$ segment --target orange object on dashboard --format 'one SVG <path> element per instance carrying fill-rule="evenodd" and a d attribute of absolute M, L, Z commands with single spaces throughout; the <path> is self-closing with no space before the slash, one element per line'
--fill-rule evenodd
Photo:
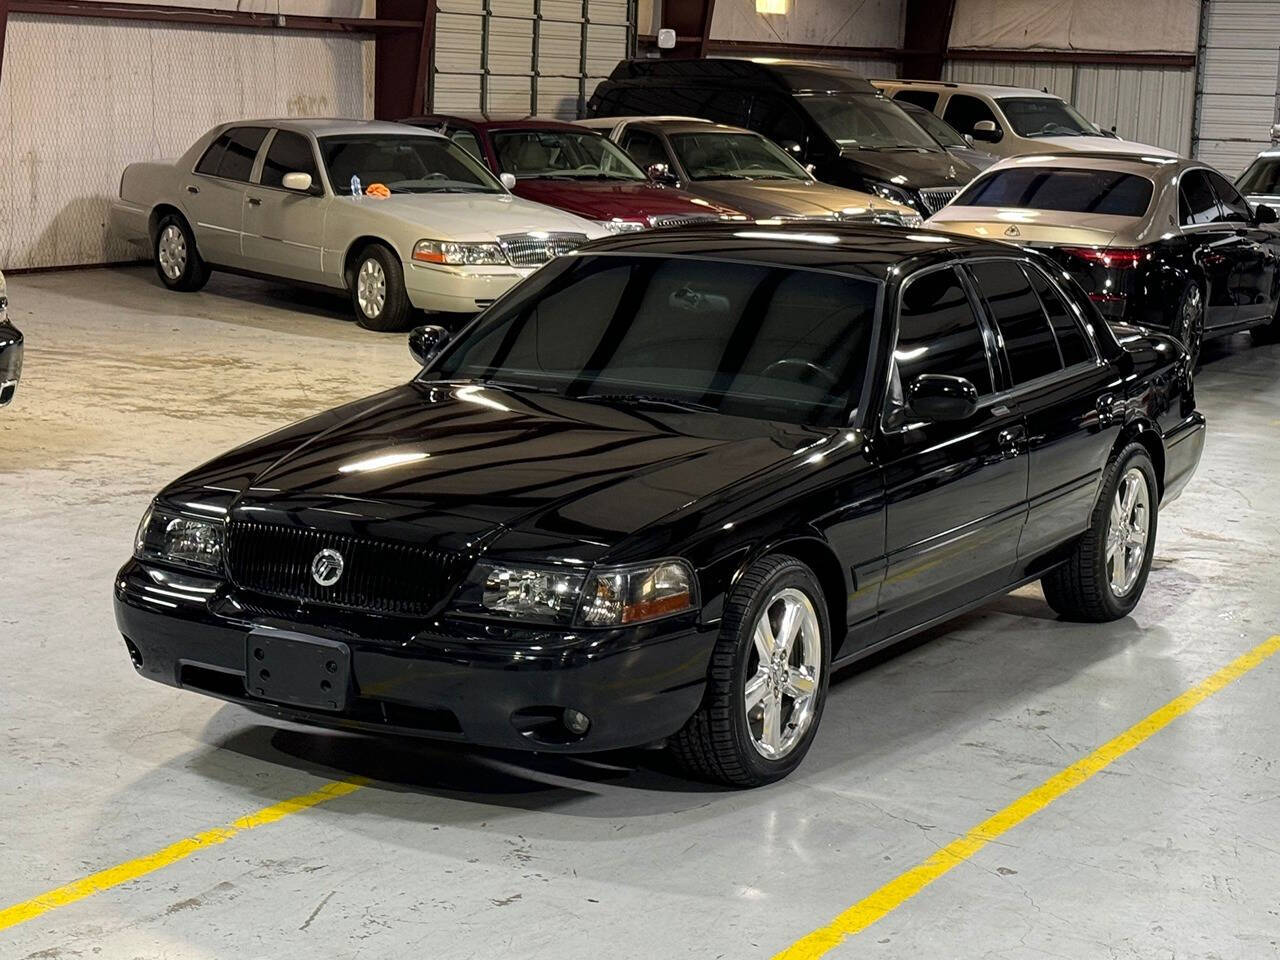
<path fill-rule="evenodd" d="M 366 196 L 384 198 L 391 196 L 391 192 L 387 186 L 379 182 L 369 184 L 365 191 Z"/>

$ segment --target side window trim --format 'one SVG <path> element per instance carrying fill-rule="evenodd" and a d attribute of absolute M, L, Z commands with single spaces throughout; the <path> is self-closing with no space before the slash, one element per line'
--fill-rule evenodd
<path fill-rule="evenodd" d="M 1232 206 L 1227 203 L 1215 182 L 1213 174 L 1217 171 L 1205 170 L 1205 180 L 1210 190 L 1217 200 L 1224 216 L 1235 215 Z M 1246 209 L 1252 213 L 1252 207 L 1248 200 L 1236 190 L 1224 176 L 1217 174 L 1220 179 L 1235 191 L 1236 195 L 1244 205 Z M 1225 225 L 1238 224 L 1248 226 L 1249 220 L 1228 219 L 1219 221 L 1219 225 Z"/>
<path fill-rule="evenodd" d="M 1207 176 L 1208 168 L 1200 167 L 1190 167 L 1180 173 L 1178 179 L 1178 216 L 1179 226 L 1182 231 L 1213 229 L 1220 229 L 1223 221 L 1214 221 L 1198 223 L 1187 223 L 1186 218 L 1189 212 L 1184 196 L 1184 185 L 1186 176 L 1191 173 L 1197 173 L 1201 175 L 1205 187 L 1214 198 L 1220 211 L 1226 211 Z"/>

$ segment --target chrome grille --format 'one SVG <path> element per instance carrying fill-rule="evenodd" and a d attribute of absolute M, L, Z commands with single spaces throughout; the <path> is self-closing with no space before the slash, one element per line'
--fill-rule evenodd
<path fill-rule="evenodd" d="M 653 228 L 672 228 L 714 222 L 719 219 L 715 214 L 706 215 L 654 215 L 649 218 L 650 224 Z"/>
<path fill-rule="evenodd" d="M 239 521 L 228 524 L 226 561 L 230 578 L 237 587 L 270 597 L 335 606 L 359 611 L 404 615 L 428 615 L 444 602 L 467 571 L 467 558 L 451 551 L 424 548 L 305 529 Z M 326 548 L 338 551 L 345 562 L 341 577 L 330 587 L 320 586 L 311 576 L 311 564 L 317 553 Z"/>
<path fill-rule="evenodd" d="M 498 241 L 513 266 L 537 266 L 543 264 L 556 257 L 570 252 L 587 241 L 586 234 L 576 233 L 541 233 L 537 234 L 512 234 L 499 236 Z"/>
<path fill-rule="evenodd" d="M 961 189 L 957 187 L 950 187 L 946 188 L 935 188 L 921 189 L 919 192 L 923 202 L 931 215 L 935 213 L 956 197 Z"/>

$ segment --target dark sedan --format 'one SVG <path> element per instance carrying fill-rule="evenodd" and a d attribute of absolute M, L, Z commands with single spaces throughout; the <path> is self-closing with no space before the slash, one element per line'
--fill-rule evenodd
<path fill-rule="evenodd" d="M 744 786 L 777 780 L 799 765 L 817 730 L 832 669 L 1031 580 L 1041 579 L 1048 603 L 1065 617 L 1102 622 L 1124 616 L 1139 602 L 1151 563 L 1159 506 L 1181 493 L 1201 457 L 1205 423 L 1194 407 L 1187 352 L 1170 337 L 1104 325 L 1090 303 L 1043 258 L 1011 247 L 891 227 L 736 227 L 657 231 L 600 242 L 550 264 L 449 341 L 441 327 L 418 328 L 410 341 L 425 368 L 412 382 L 299 422 L 230 452 L 171 483 L 152 502 L 114 587 L 117 622 L 140 675 L 302 722 L 550 752 L 587 752 L 665 741 L 693 774 Z"/>
<path fill-rule="evenodd" d="M 0 407 L 9 404 L 15 395 L 22 371 L 24 348 L 24 339 L 22 334 L 9 320 L 7 314 L 8 305 L 7 286 L 4 276 L 0 272 Z"/>

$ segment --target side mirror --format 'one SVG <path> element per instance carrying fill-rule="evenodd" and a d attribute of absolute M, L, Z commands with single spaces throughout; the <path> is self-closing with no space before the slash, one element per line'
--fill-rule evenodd
<path fill-rule="evenodd" d="M 667 163 L 652 163 L 646 169 L 646 173 L 652 182 L 664 184 L 674 184 L 676 180 Z"/>
<path fill-rule="evenodd" d="M 1002 137 L 1002 132 L 994 120 L 982 120 L 975 123 L 972 129 L 972 137 L 976 140 L 987 142 L 998 142 Z"/>
<path fill-rule="evenodd" d="M 1269 224 L 1276 223 L 1278 219 L 1277 211 L 1273 207 L 1264 204 L 1260 204 L 1253 207 L 1254 219 L 1255 224 Z"/>
<path fill-rule="evenodd" d="M 509 172 L 504 172 L 499 175 L 500 182 L 510 191 L 514 190 L 517 184 L 517 179 L 515 175 Z"/>
<path fill-rule="evenodd" d="M 909 419 L 944 422 L 959 421 L 972 417 L 976 411 L 978 398 L 977 390 L 972 382 L 962 377 L 937 374 L 922 374 L 913 381 L 906 394 L 905 413 Z"/>
<path fill-rule="evenodd" d="M 291 172 L 284 174 L 282 180 L 282 186 L 287 190 L 306 193 L 311 191 L 313 181 L 312 177 L 309 173 L 301 172 Z"/>
<path fill-rule="evenodd" d="M 1270 132 L 1270 137 L 1273 144 L 1280 144 L 1280 123 L 1272 125 Z"/>
<path fill-rule="evenodd" d="M 427 366 L 440 352 L 450 338 L 450 332 L 445 328 L 438 325 L 423 325 L 415 328 L 411 331 L 408 338 L 409 348 L 412 355 L 423 367 Z"/>

